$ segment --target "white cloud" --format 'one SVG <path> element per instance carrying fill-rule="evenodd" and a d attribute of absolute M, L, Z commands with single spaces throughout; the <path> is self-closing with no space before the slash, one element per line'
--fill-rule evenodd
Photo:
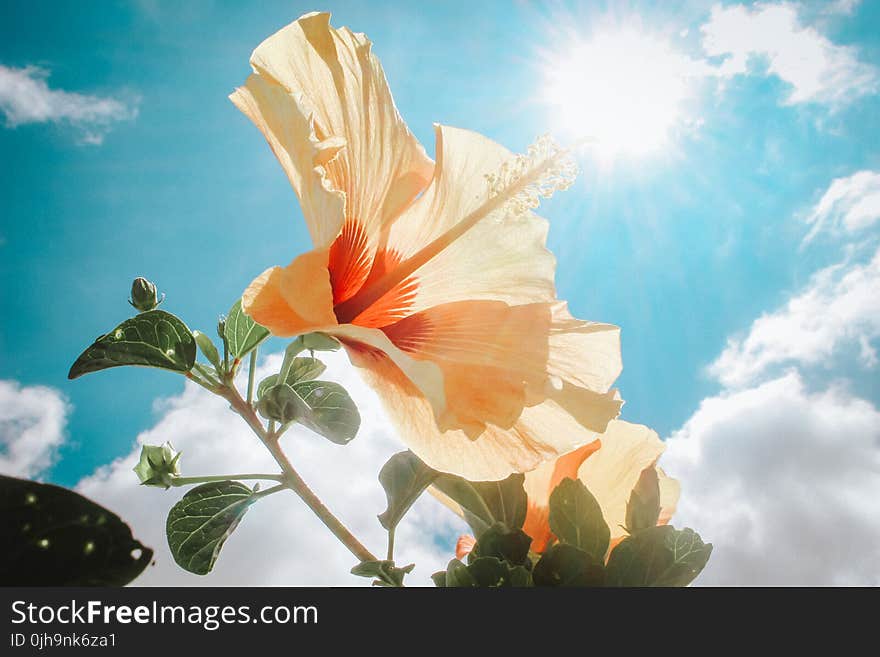
<path fill-rule="evenodd" d="M 265 498 L 251 508 L 224 547 L 213 573 L 203 577 L 187 574 L 173 562 L 164 536 L 165 518 L 169 509 L 185 491 L 139 487 L 132 471 L 142 444 L 159 444 L 168 440 L 180 451 L 184 475 L 256 472 L 277 472 L 277 466 L 245 424 L 230 411 L 226 403 L 191 383 L 183 393 L 161 403 L 158 423 L 137 437 L 137 445 L 129 454 L 81 481 L 77 490 L 120 514 L 134 527 L 136 536 L 156 550 L 155 563 L 135 582 L 142 585 L 354 585 L 370 583 L 348 573 L 356 561 L 292 492 L 285 491 Z M 385 533 L 375 517 L 385 509 L 385 495 L 377 479 L 378 471 L 390 455 L 404 448 L 394 435 L 374 393 L 363 384 L 343 354 L 321 354 L 330 367 L 324 377 L 341 382 L 355 398 L 362 415 L 362 429 L 353 442 L 343 448 L 301 428 L 291 429 L 281 440 L 292 462 L 330 509 L 380 558 L 385 554 Z M 416 562 L 416 570 L 406 579 L 409 584 L 430 584 L 430 574 L 443 567 L 453 555 L 455 535 L 466 530 L 465 525 L 427 494 L 413 506 L 398 530 L 395 552 L 397 563 Z M 278 369 L 280 357 L 272 355 L 261 368 L 262 376 Z"/>
<path fill-rule="evenodd" d="M 49 72 L 38 67 L 12 68 L 0 65 L 0 110 L 5 116 L 7 126 L 11 128 L 30 123 L 67 123 L 76 127 L 81 133 L 83 143 L 100 144 L 114 122 L 133 119 L 137 114 L 136 99 L 125 101 L 114 98 L 88 95 L 50 88 L 47 82 Z"/>
<path fill-rule="evenodd" d="M 754 321 L 745 337 L 730 339 L 722 354 L 709 366 L 708 371 L 726 386 L 744 386 L 754 383 L 775 367 L 789 365 L 813 366 L 830 364 L 830 359 L 847 346 L 858 346 L 861 365 L 872 368 L 878 361 L 871 343 L 880 336 L 880 248 L 870 261 L 863 264 L 841 263 L 821 270 L 814 274 L 806 288 L 777 310 L 763 315 Z"/>
<path fill-rule="evenodd" d="M 785 104 L 816 103 L 840 106 L 862 96 L 876 92 L 878 87 L 878 73 L 874 67 L 859 61 L 855 48 L 834 43 L 813 27 L 803 25 L 799 18 L 797 5 L 789 3 L 758 4 L 753 8 L 740 5 L 713 7 L 709 21 L 701 27 L 703 48 L 710 57 L 725 57 L 717 72 L 723 77 L 728 77 L 756 72 L 755 59 L 760 58 L 766 61 L 766 73 L 777 76 L 792 87 Z"/>
<path fill-rule="evenodd" d="M 709 563 L 697 583 L 704 585 L 880 585 L 880 525 L 877 514 L 877 501 L 880 497 L 880 412 L 869 402 L 833 388 L 821 393 L 809 393 L 795 372 L 751 389 L 704 399 L 696 413 L 668 439 L 663 467 L 682 482 L 683 495 L 673 523 L 693 527 L 716 546 Z"/>
<path fill-rule="evenodd" d="M 813 226 L 805 239 L 805 243 L 811 241 L 821 230 L 829 228 L 836 231 L 855 232 L 868 227 L 880 220 L 880 172 L 863 170 L 846 177 L 838 178 L 833 181 L 806 219 Z"/>
<path fill-rule="evenodd" d="M 0 380 L 0 473 L 20 477 L 34 477 L 51 465 L 57 448 L 64 442 L 68 404 L 58 391 L 44 386 L 22 386 L 16 381 Z"/>

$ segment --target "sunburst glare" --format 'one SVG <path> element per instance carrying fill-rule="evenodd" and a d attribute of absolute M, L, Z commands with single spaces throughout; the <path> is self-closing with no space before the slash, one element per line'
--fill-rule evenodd
<path fill-rule="evenodd" d="M 677 123 L 683 120 L 682 109 L 683 102 L 690 92 L 692 78 L 701 74 L 701 65 L 686 56 L 676 52 L 668 41 L 630 28 L 601 32 L 588 39 L 574 40 L 544 56 L 542 101 L 551 107 L 554 130 L 566 138 L 594 138 L 597 151 L 602 158 L 613 158 L 620 155 L 640 156 L 657 150 L 665 144 Z"/>

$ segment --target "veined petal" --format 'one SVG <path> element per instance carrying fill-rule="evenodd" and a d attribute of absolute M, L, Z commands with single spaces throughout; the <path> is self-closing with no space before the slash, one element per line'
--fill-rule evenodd
<path fill-rule="evenodd" d="M 415 268 L 383 292 L 381 277 L 363 287 L 359 294 L 338 310 L 340 321 L 370 322 L 370 307 L 388 298 L 401 299 L 401 289 L 408 286 L 415 292 L 406 298 L 405 315 L 446 303 L 467 300 L 499 300 L 514 305 L 555 300 L 554 280 L 555 258 L 545 247 L 548 225 L 545 220 L 530 212 L 510 213 L 502 206 L 487 214 L 460 235 L 456 232 L 464 219 L 490 202 L 491 196 L 487 177 L 516 158 L 511 152 L 493 141 L 474 132 L 439 125 L 435 127 L 437 160 L 433 178 L 428 188 L 391 226 L 387 247 L 396 254 L 397 265 L 387 273 L 392 281 L 402 276 L 399 272 Z"/>
<path fill-rule="evenodd" d="M 552 399 L 524 409 L 512 427 L 505 429 L 491 424 L 473 440 L 464 430 L 439 430 L 432 406 L 419 389 L 394 361 L 379 350 L 350 350 L 351 361 L 360 368 L 365 379 L 377 392 L 405 444 L 432 468 L 461 476 L 474 481 L 500 480 L 512 473 L 531 470 L 543 462 L 594 440 L 598 434 L 587 429 Z"/>
<path fill-rule="evenodd" d="M 273 267 L 265 271 L 251 283 L 242 295 L 242 310 L 276 336 L 288 337 L 333 326 L 337 323 L 332 310 L 332 295 L 327 268 L 328 250 L 324 248 L 308 252 L 297 257 L 286 267 Z"/>
<path fill-rule="evenodd" d="M 601 438 L 603 447 L 580 467 L 578 475 L 599 503 L 606 522 L 610 528 L 612 541 L 625 537 L 626 505 L 642 471 L 646 468 L 654 465 L 665 450 L 665 445 L 653 430 L 647 427 L 618 420 L 610 423 L 606 432 Z M 665 476 L 661 478 L 661 505 L 663 501 L 663 491 L 665 487 L 667 504 L 677 497 L 677 483 Z"/>
<path fill-rule="evenodd" d="M 371 42 L 362 34 L 330 27 L 328 13 L 312 13 L 304 16 L 263 41 L 254 51 L 250 61 L 258 79 L 265 81 L 261 86 L 249 79 L 246 89 L 233 99 L 267 136 L 301 199 L 315 246 L 329 246 L 342 231 L 347 242 L 332 255 L 349 277 L 337 283 L 346 294 L 353 294 L 369 273 L 369 265 L 387 227 L 426 186 L 434 166 L 397 111 L 378 58 L 371 52 Z M 316 174 L 324 177 L 327 186 L 344 196 L 344 213 L 312 214 L 315 204 L 305 199 L 313 189 L 304 183 Z M 270 97 L 265 92 L 266 85 L 277 87 Z M 343 229 L 346 223 L 353 225 L 347 232 Z"/>

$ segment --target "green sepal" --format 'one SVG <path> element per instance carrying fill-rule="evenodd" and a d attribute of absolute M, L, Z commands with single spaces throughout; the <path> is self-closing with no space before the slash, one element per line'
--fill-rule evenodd
<path fill-rule="evenodd" d="M 570 544 L 583 550 L 597 561 L 603 562 L 610 542 L 610 530 L 604 519 L 601 508 L 596 500 L 580 480 L 567 478 L 558 484 L 551 494 L 549 502 L 549 521 L 550 529 L 560 542 Z"/>
<path fill-rule="evenodd" d="M 222 336 L 226 339 L 230 355 L 235 358 L 241 359 L 270 336 L 269 330 L 257 323 L 242 311 L 240 298 L 232 306 L 222 326 Z"/>
<path fill-rule="evenodd" d="M 415 564 L 410 564 L 403 567 L 396 567 L 393 560 L 382 560 L 380 561 L 363 561 L 352 568 L 350 572 L 354 575 L 362 577 L 375 578 L 373 586 L 390 587 L 403 587 L 404 577 L 414 569 Z"/>
<path fill-rule="evenodd" d="M 170 313 L 160 310 L 150 310 L 123 322 L 110 332 L 101 336 L 79 356 L 69 371 L 68 378 L 74 379 L 85 374 L 119 366 L 144 366 L 186 372 L 192 368 L 196 358 L 196 343 L 191 331 L 180 319 Z"/>
<path fill-rule="evenodd" d="M 693 581 L 705 566 L 712 552 L 712 545 L 704 543 L 698 534 L 689 528 L 678 530 L 670 525 L 652 527 L 639 531 L 621 541 L 610 554 L 607 565 L 607 585 L 622 587 L 683 587 Z"/>
<path fill-rule="evenodd" d="M 3 519 L 3 527 L 0 531 L 0 586 L 124 586 L 139 576 L 152 560 L 153 551 L 134 538 L 130 527 L 120 517 L 78 493 L 58 486 L 0 475 L 0 513 Z"/>
<path fill-rule="evenodd" d="M 179 461 L 181 453 L 175 451 L 171 443 L 167 441 L 159 446 L 143 445 L 138 462 L 133 469 L 142 485 L 161 487 L 167 489 L 171 486 L 174 478 L 180 476 Z"/>
<path fill-rule="evenodd" d="M 548 587 L 582 587 L 603 586 L 605 581 L 605 573 L 603 565 L 581 549 L 569 544 L 556 544 L 547 549 L 533 568 L 532 575 L 535 586 Z"/>
<path fill-rule="evenodd" d="M 165 295 L 163 294 L 160 301 L 157 289 L 154 283 L 142 277 L 138 277 L 133 280 L 131 288 L 131 295 L 129 302 L 134 308 L 140 312 L 146 312 L 155 309 L 164 301 Z"/>
<path fill-rule="evenodd" d="M 211 571 L 225 542 L 238 525 L 246 511 L 256 499 L 251 489 L 242 483 L 228 480 L 203 484 L 190 490 L 170 509 L 166 523 L 166 532 L 169 548 L 176 563 L 184 569 L 195 574 L 204 575 Z"/>

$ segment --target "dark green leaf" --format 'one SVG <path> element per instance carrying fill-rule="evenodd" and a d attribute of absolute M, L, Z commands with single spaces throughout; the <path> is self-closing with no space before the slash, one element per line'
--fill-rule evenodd
<path fill-rule="evenodd" d="M 447 575 L 446 571 L 439 571 L 432 574 L 431 578 L 437 588 L 443 588 L 447 586 L 446 581 Z"/>
<path fill-rule="evenodd" d="M 481 534 L 477 543 L 468 558 L 471 562 L 482 557 L 495 557 L 515 565 L 530 565 L 528 555 L 532 539 L 520 529 L 511 529 L 503 523 L 496 523 Z"/>
<path fill-rule="evenodd" d="M 445 587 L 470 587 L 477 586 L 466 565 L 457 559 L 452 559 L 449 563 L 445 574 L 444 583 Z"/>
<path fill-rule="evenodd" d="M 604 519 L 599 504 L 581 481 L 566 477 L 551 493 L 549 504 L 549 523 L 551 530 L 561 542 L 576 546 L 584 551 L 597 561 L 603 562 L 610 540 L 610 531 Z"/>
<path fill-rule="evenodd" d="M 609 586 L 658 586 L 677 587 L 686 586 L 704 569 L 712 550 L 712 545 L 703 543 L 699 535 L 689 528 L 679 530 L 667 525 L 642 530 L 625 539 L 612 551 L 607 564 L 607 581 Z"/>
<path fill-rule="evenodd" d="M 581 549 L 569 544 L 556 544 L 548 549 L 534 567 L 532 574 L 535 586 L 558 587 L 577 587 L 600 586 L 604 584 L 605 573 L 603 565 Z"/>
<path fill-rule="evenodd" d="M 258 412 L 265 418 L 285 424 L 297 420 L 302 412 L 302 401 L 298 395 L 291 386 L 284 384 L 279 385 L 273 385 L 263 390 L 256 405 Z"/>
<path fill-rule="evenodd" d="M 360 416 L 357 408 L 345 389 L 337 383 L 321 381 L 305 381 L 294 384 L 293 388 L 301 399 L 304 405 L 301 412 L 296 418 L 298 422 L 337 444 L 346 444 L 354 438 L 360 426 Z"/>
<path fill-rule="evenodd" d="M 496 522 L 501 522 L 513 529 L 521 528 L 525 519 L 527 508 L 527 496 L 523 486 L 524 474 L 513 474 L 501 481 L 489 482 L 473 482 L 473 486 L 482 497 Z"/>
<path fill-rule="evenodd" d="M 461 509 L 465 520 L 478 537 L 495 522 L 495 518 L 488 506 L 472 483 L 460 477 L 440 472 L 432 485 L 437 492 L 455 502 Z"/>
<path fill-rule="evenodd" d="M 170 550 L 177 564 L 189 572 L 204 575 L 211 571 L 225 541 L 237 527 L 247 509 L 255 500 L 252 489 L 234 480 L 203 484 L 190 490 L 169 512 L 166 524 L 166 532 Z"/>
<path fill-rule="evenodd" d="M 474 582 L 473 586 L 482 587 L 500 587 L 529 586 L 530 578 L 528 571 L 522 566 L 513 566 L 494 557 L 482 557 L 472 560 L 467 567 L 468 571 Z"/>
<path fill-rule="evenodd" d="M 655 467 L 651 465 L 643 470 L 640 477 L 631 493 L 626 510 L 626 528 L 631 533 L 657 525 L 660 512 L 660 491 L 658 474 Z"/>
<path fill-rule="evenodd" d="M 387 499 L 387 510 L 377 517 L 386 531 L 395 528 L 414 502 L 437 476 L 437 472 L 430 468 L 411 452 L 407 450 L 394 455 L 385 463 L 380 472 L 378 478 L 385 491 Z"/>
<path fill-rule="evenodd" d="M 405 575 L 409 573 L 414 569 L 415 565 L 411 564 L 403 567 L 396 567 L 393 561 L 387 560 L 379 561 L 365 561 L 358 564 L 351 569 L 351 573 L 357 576 L 372 578 L 376 578 L 373 584 L 374 586 L 395 587 L 402 587 Z"/>
<path fill-rule="evenodd" d="M 232 306 L 226 318 L 224 332 L 228 344 L 230 356 L 241 359 L 270 336 L 269 330 L 258 324 L 242 311 L 240 298 Z"/>
<path fill-rule="evenodd" d="M 222 370 L 219 353 L 212 341 L 207 335 L 200 331 L 193 331 L 194 338 L 200 350 L 217 371 Z"/>
<path fill-rule="evenodd" d="M 0 532 L 0 586 L 123 586 L 138 576 L 151 561 L 154 552 L 134 539 L 130 528 L 120 517 L 77 493 L 60 487 L 0 475 L 0 512 L 3 518 L 3 528 Z"/>
<path fill-rule="evenodd" d="M 195 361 L 196 351 L 195 339 L 186 325 L 176 316 L 161 310 L 152 310 L 138 315 L 122 323 L 109 333 L 100 337 L 80 355 L 69 371 L 68 378 L 73 379 L 88 373 L 119 366 L 132 365 L 161 368 L 182 372 L 190 371 Z"/>

